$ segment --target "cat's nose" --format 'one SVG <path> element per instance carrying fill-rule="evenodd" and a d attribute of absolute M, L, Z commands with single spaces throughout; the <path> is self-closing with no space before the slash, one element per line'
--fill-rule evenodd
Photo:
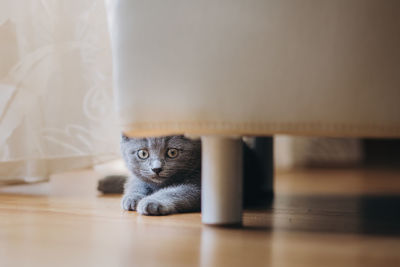
<path fill-rule="evenodd" d="M 152 168 L 152 171 L 158 175 L 162 170 L 162 168 Z"/>

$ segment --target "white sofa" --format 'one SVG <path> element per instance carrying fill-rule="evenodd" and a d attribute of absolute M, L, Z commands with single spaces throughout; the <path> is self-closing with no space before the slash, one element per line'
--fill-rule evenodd
<path fill-rule="evenodd" d="M 118 112 L 123 132 L 131 136 L 146 136 L 184 134 L 203 137 L 203 179 L 202 212 L 203 222 L 212 224 L 241 223 L 241 159 L 240 136 L 264 136 L 278 134 L 347 137 L 400 137 L 400 1 L 384 0 L 351 0 L 347 1 L 315 0 L 253 0 L 249 1 L 237 0 L 171 1 L 157 0 L 142 1 L 132 0 L 112 0 L 107 4 L 113 56 L 113 63 Z"/>

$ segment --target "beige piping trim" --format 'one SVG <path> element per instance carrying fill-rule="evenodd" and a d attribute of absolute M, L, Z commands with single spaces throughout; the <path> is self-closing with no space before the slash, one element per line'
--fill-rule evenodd
<path fill-rule="evenodd" d="M 400 125 L 353 124 L 316 122 L 310 123 L 282 123 L 274 122 L 268 123 L 246 122 L 242 123 L 234 122 L 157 122 L 145 123 L 134 123 L 122 126 L 122 131 L 128 135 L 133 136 L 154 136 L 178 134 L 205 135 L 227 135 L 256 136 L 282 134 L 295 135 L 318 136 L 345 137 L 378 137 L 391 138 L 400 137 Z"/>

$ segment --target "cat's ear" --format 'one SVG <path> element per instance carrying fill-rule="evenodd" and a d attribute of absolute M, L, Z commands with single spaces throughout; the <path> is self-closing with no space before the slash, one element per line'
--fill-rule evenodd
<path fill-rule="evenodd" d="M 129 141 L 129 137 L 127 136 L 123 133 L 121 133 L 121 140 L 124 141 Z"/>

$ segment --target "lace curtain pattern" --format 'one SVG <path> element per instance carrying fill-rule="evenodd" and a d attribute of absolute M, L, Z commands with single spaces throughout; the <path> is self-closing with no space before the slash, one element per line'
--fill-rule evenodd
<path fill-rule="evenodd" d="M 0 5 L 0 183 L 46 180 L 51 173 L 70 169 L 87 167 L 118 156 L 118 128 L 114 123 L 111 68 L 111 58 L 104 1 L 98 0 L 60 1 L 56 0 L 1 0 Z"/>

